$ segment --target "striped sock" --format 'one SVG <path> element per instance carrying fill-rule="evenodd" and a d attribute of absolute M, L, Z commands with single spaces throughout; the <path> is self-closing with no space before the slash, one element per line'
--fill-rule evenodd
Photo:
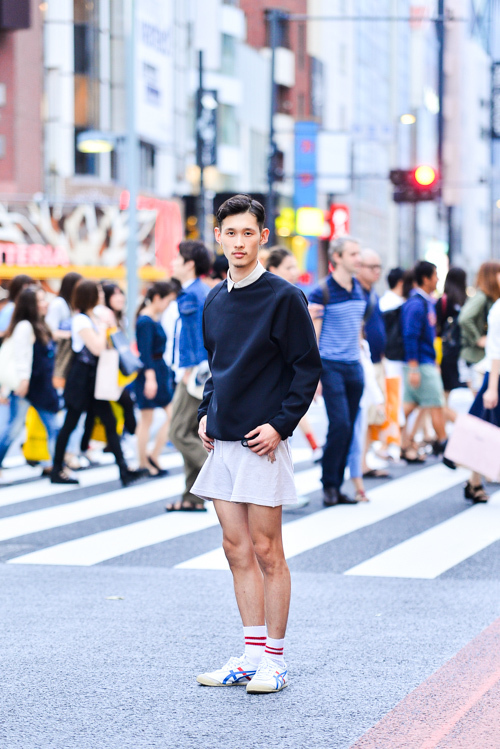
<path fill-rule="evenodd" d="M 265 650 L 265 655 L 277 664 L 282 666 L 285 665 L 284 657 L 283 653 L 284 649 L 284 639 L 273 639 L 268 636 L 267 638 Z"/>
<path fill-rule="evenodd" d="M 253 663 L 258 664 L 262 657 L 266 643 L 266 625 L 257 626 L 243 627 L 244 633 L 245 648 L 244 653 Z"/>

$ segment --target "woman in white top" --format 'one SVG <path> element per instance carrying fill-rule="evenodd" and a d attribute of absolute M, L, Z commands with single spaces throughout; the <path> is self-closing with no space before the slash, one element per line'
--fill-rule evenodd
<path fill-rule="evenodd" d="M 63 277 L 59 293 L 50 303 L 48 311 L 45 319 L 52 332 L 55 340 L 71 338 L 70 325 L 70 321 L 72 313 L 71 308 L 71 300 L 73 291 L 77 282 L 82 279 L 81 274 L 74 272 L 69 272 Z"/>
<path fill-rule="evenodd" d="M 52 385 L 53 359 L 53 346 L 50 331 L 43 318 L 46 311 L 46 303 L 45 292 L 40 288 L 28 287 L 19 292 L 10 324 L 5 334 L 3 346 L 3 357 L 12 360 L 1 363 L 2 378 L 9 369 L 10 384 L 6 388 L 11 391 L 7 394 L 4 389 L 3 397 L 8 397 L 9 411 L 8 423 L 0 435 L 0 467 L 11 444 L 22 431 L 30 403 L 35 406 L 46 428 L 49 439 L 49 446 L 53 452 L 55 437 L 55 415 L 59 408 L 58 397 Z"/>
<path fill-rule="evenodd" d="M 51 479 L 52 483 L 79 483 L 76 479 L 70 478 L 63 470 L 64 455 L 68 441 L 82 414 L 91 410 L 99 417 L 105 429 L 108 443 L 119 467 L 122 484 L 127 485 L 141 476 L 142 472 L 129 470 L 125 462 L 116 430 L 116 420 L 109 402 L 95 399 L 94 394 L 98 357 L 106 349 L 106 324 L 98 320 L 93 311 L 98 302 L 98 288 L 96 283 L 90 280 L 81 280 L 75 286 L 71 305 L 76 312 L 72 320 L 71 332 L 74 357 L 67 377 L 64 395 L 67 411 L 65 421 L 57 440 Z"/>
<path fill-rule="evenodd" d="M 485 353 L 486 371 L 482 385 L 469 412 L 471 414 L 500 426 L 500 298 L 491 307 L 487 321 L 488 327 L 487 331 Z M 471 500 L 475 503 L 487 501 L 489 497 L 484 488 L 480 475 L 473 472 L 465 488 L 465 498 Z M 498 295 L 500 297 L 500 273 L 497 273 Z"/>

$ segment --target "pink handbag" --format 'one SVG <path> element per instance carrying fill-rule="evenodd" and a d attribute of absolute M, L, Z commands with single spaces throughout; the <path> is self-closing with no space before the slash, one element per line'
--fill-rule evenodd
<path fill-rule="evenodd" d="M 460 465 L 470 469 L 493 481 L 500 481 L 500 427 L 469 414 L 459 414 L 455 423 L 445 451 L 445 457 Z"/>

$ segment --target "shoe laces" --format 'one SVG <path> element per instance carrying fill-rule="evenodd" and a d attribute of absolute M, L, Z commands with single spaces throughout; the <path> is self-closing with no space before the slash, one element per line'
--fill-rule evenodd
<path fill-rule="evenodd" d="M 267 678 L 276 676 L 276 671 L 281 672 L 285 668 L 270 659 L 264 655 L 261 660 L 259 665 L 257 668 L 256 678 L 257 677 Z"/>
<path fill-rule="evenodd" d="M 244 663 L 244 655 L 239 657 L 231 657 L 227 662 L 222 668 L 221 670 L 226 671 L 234 671 L 240 666 Z"/>

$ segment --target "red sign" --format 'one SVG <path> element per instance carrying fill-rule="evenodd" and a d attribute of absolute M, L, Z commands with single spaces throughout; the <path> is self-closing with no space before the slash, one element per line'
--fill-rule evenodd
<path fill-rule="evenodd" d="M 320 238 L 325 239 L 330 241 L 338 237 L 349 234 L 349 221 L 350 215 L 348 206 L 344 204 L 331 204 L 330 208 L 326 214 L 326 222 L 328 226 L 328 231 Z"/>
<path fill-rule="evenodd" d="M 49 267 L 58 266 L 66 266 L 70 263 L 67 252 L 64 247 L 38 244 L 26 244 L 0 243 L 0 256 L 3 256 L 3 262 L 8 266 L 45 266 Z"/>

